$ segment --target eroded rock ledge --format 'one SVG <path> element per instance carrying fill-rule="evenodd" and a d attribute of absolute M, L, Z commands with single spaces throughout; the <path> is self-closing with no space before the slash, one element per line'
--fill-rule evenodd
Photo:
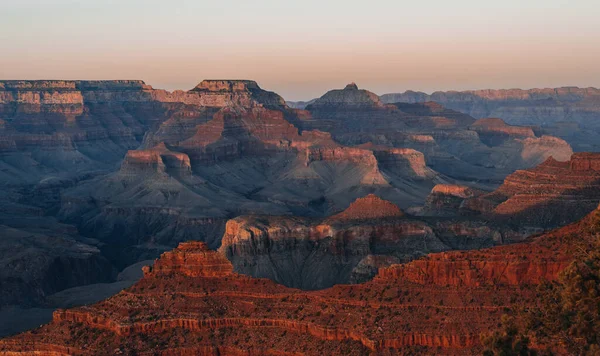
<path fill-rule="evenodd" d="M 380 267 L 396 262 L 406 262 L 430 253 L 458 249 L 469 249 L 487 247 L 497 244 L 521 241 L 525 236 L 515 231 L 474 218 L 469 220 L 457 218 L 418 218 L 405 214 L 398 206 L 372 194 L 356 200 L 344 211 L 324 219 L 316 219 L 280 216 L 241 216 L 228 221 L 219 251 L 233 263 L 235 271 L 251 276 L 271 279 L 286 286 L 310 290 L 326 288 L 338 283 L 361 282 L 371 279 Z"/>
<path fill-rule="evenodd" d="M 466 200 L 463 205 L 474 210 L 478 210 L 490 217 L 524 227 L 543 228 L 566 225 L 580 219 L 594 209 L 600 202 L 600 153 L 574 153 L 568 161 L 558 161 L 551 157 L 538 166 L 527 170 L 519 170 L 507 177 L 502 185 L 494 192 Z"/>
<path fill-rule="evenodd" d="M 341 285 L 325 290 L 308 292 L 287 288 L 264 279 L 255 279 L 232 272 L 232 265 L 221 255 L 198 242 L 183 243 L 175 250 L 164 254 L 136 285 L 103 302 L 94 305 L 56 312 L 52 323 L 30 332 L 0 341 L 0 352 L 9 355 L 43 354 L 52 355 L 97 353 L 103 350 L 117 350 L 124 353 L 193 355 L 247 350 L 248 354 L 291 354 L 298 352 L 309 355 L 341 353 L 355 355 L 372 352 L 385 355 L 400 349 L 455 355 L 476 354 L 480 352 L 479 334 L 496 326 L 502 312 L 518 304 L 525 305 L 536 302 L 536 285 L 545 279 L 552 280 L 569 263 L 578 242 L 591 238 L 590 231 L 597 223 L 600 212 L 596 211 L 580 222 L 538 237 L 530 242 L 475 251 L 434 254 L 409 263 L 382 269 L 373 281 L 360 285 Z"/>

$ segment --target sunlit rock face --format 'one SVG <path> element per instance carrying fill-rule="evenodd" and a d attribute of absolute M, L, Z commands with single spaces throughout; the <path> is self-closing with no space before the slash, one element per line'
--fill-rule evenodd
<path fill-rule="evenodd" d="M 232 262 L 237 272 L 256 277 L 266 277 L 290 287 L 305 289 L 320 289 L 346 283 L 364 281 L 373 277 L 378 269 L 392 263 L 406 262 L 430 253 L 455 249 L 469 249 L 487 247 L 497 244 L 521 241 L 525 236 L 515 231 L 498 226 L 487 226 L 485 221 L 457 219 L 418 219 L 407 215 L 394 204 L 372 194 L 354 201 L 344 211 L 324 219 L 309 219 L 296 217 L 242 216 L 228 221 L 219 251 Z"/>
<path fill-rule="evenodd" d="M 596 207 L 600 201 L 600 169 L 599 162 L 600 154 L 594 153 L 574 153 L 569 161 L 561 162 L 550 157 L 545 162 L 534 168 L 526 170 L 520 170 L 508 176 L 500 187 L 494 192 L 466 200 L 464 205 L 469 206 L 476 211 L 479 206 L 482 212 L 492 218 L 511 223 L 516 226 L 537 228 L 541 229 L 553 226 L 561 226 L 576 221 L 584 216 Z"/>
<path fill-rule="evenodd" d="M 285 103 L 277 94 L 262 90 L 254 81 L 204 81 L 191 91 L 180 91 L 170 92 L 155 89 L 141 81 L 0 81 L 0 150 L 5 158 L 4 163 L 17 164 L 18 171 L 12 168 L 11 174 L 4 175 L 4 182 L 17 183 L 36 182 L 49 173 L 72 177 L 94 171 L 110 170 L 121 160 L 127 151 L 138 147 L 147 133 L 153 131 L 164 121 L 174 120 L 183 114 L 201 119 L 213 114 L 215 110 L 228 106 L 237 105 L 249 108 L 259 106 L 287 110 Z"/>
<path fill-rule="evenodd" d="M 236 271 L 268 277 L 291 286 L 313 289 L 371 278 L 379 269 L 394 261 L 406 262 L 430 252 L 489 247 L 496 244 L 519 241 L 525 236 L 516 226 L 509 230 L 500 222 L 486 225 L 485 219 L 499 204 L 493 199 L 480 199 L 479 189 L 492 191 L 515 169 L 528 169 L 552 156 L 558 161 L 568 161 L 572 152 L 568 144 L 537 127 L 518 127 L 495 120 L 477 121 L 472 117 L 433 102 L 387 104 L 374 94 L 354 84 L 329 92 L 303 109 L 290 108 L 278 94 L 261 89 L 256 82 L 245 80 L 205 80 L 190 90 L 167 92 L 134 80 L 111 81 L 0 81 L 0 225 L 26 233 L 30 238 L 3 248 L 8 252 L 25 241 L 35 253 L 23 255 L 23 261 L 42 260 L 33 270 L 7 262 L 7 280 L 23 275 L 6 300 L 18 303 L 21 295 L 33 294 L 27 305 L 43 304 L 48 294 L 84 284 L 113 281 L 116 273 L 139 261 L 149 260 L 187 240 L 202 240 L 212 249 L 228 250 Z M 438 185 L 459 185 L 478 193 L 464 198 L 460 193 L 431 191 Z M 262 244 L 255 249 L 246 231 L 256 231 Z M 427 210 L 427 203 L 432 211 L 415 218 L 409 209 Z M 54 282 L 40 285 L 40 275 Z M 236 222 L 238 234 L 229 228 Z M 260 221 L 250 216 L 269 216 Z M 0 251 L 0 258 L 13 254 Z M 231 243 L 222 245 L 224 235 Z M 51 233 L 68 229 L 68 234 Z M 583 163 L 573 169 L 587 169 Z"/>
<path fill-rule="evenodd" d="M 450 184 L 438 184 L 433 188 L 424 205 L 422 208 L 417 210 L 417 215 L 428 216 L 446 216 L 469 215 L 480 213 L 478 209 L 473 213 L 465 203 L 468 199 L 477 197 L 486 193 L 487 192 L 462 185 Z"/>
<path fill-rule="evenodd" d="M 529 242 L 480 250 L 435 253 L 408 263 L 381 268 L 373 280 L 364 284 L 342 285 L 318 291 L 303 291 L 282 286 L 266 279 L 257 279 L 234 273 L 232 264 L 218 252 L 209 250 L 202 242 L 181 243 L 175 250 L 163 254 L 152 267 L 144 267 L 144 277 L 135 285 L 100 303 L 54 312 L 53 321 L 32 331 L 0 340 L 0 352 L 8 354 L 99 354 L 108 350 L 125 354 L 143 353 L 189 355 L 234 354 L 291 354 L 301 352 L 308 355 L 335 354 L 361 355 L 368 354 L 394 355 L 399 352 L 432 353 L 454 355 L 479 354 L 483 351 L 479 335 L 497 327 L 498 319 L 506 309 L 534 305 L 539 302 L 535 289 L 543 281 L 552 281 L 572 261 L 575 250 L 583 243 L 591 243 L 594 238 L 591 231 L 598 228 L 598 211 L 594 211 L 580 222 L 536 237 Z M 383 262 L 391 262 L 370 255 L 363 259 L 355 274 Z M 534 345 L 542 348 L 553 345 Z"/>

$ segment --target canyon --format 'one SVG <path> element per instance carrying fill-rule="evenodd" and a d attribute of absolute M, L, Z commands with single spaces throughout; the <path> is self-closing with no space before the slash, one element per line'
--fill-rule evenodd
<path fill-rule="evenodd" d="M 521 241 L 528 235 L 500 225 L 491 224 L 486 220 L 476 219 L 417 217 L 406 215 L 394 204 L 372 194 L 354 201 L 345 211 L 323 219 L 276 216 L 240 216 L 227 222 L 219 251 L 231 261 L 236 272 L 254 277 L 267 278 L 287 286 L 306 290 L 327 288 L 337 284 L 344 284 L 369 280 L 376 275 L 379 268 L 394 263 L 404 263 L 431 253 L 452 250 L 476 249 Z"/>
<path fill-rule="evenodd" d="M 352 84 L 330 91 L 300 109 L 288 104 L 282 97 L 248 80 L 204 80 L 189 91 L 167 91 L 153 88 L 142 81 L 0 81 L 0 271 L 0 320 L 9 308 L 46 308 L 77 305 L 69 297 L 88 303 L 106 298 L 135 281 L 118 277 L 189 241 L 201 241 L 191 250 L 217 250 L 228 274 L 218 278 L 252 281 L 254 276 L 270 288 L 318 290 L 348 283 L 369 283 L 392 265 L 413 263 L 432 253 L 487 248 L 521 242 L 533 233 L 575 222 L 597 207 L 598 159 L 594 153 L 573 152 L 574 140 L 543 127 L 461 112 L 460 108 L 431 101 L 389 100 Z M 309 330 L 315 341 L 331 331 L 322 325 L 312 329 L 312 324 L 238 320 L 238 315 L 215 323 L 248 325 L 256 323 L 290 331 L 291 325 Z M 358 345 L 372 351 L 375 344 L 360 337 L 328 344 L 324 350 L 349 350 Z M 428 340 L 429 336 L 409 332 L 405 338 Z M 56 344 L 55 353 L 72 353 Z M 243 289 L 256 282 L 240 282 Z M 208 345 L 210 352 L 224 352 Z"/>
<path fill-rule="evenodd" d="M 150 267 L 144 267 L 144 277 L 135 285 L 100 303 L 71 309 L 54 311 L 53 322 L 26 333 L 0 340 L 0 353 L 8 355 L 44 354 L 61 355 L 103 354 L 109 350 L 117 354 L 207 355 L 214 354 L 347 354 L 356 355 L 371 354 L 390 355 L 409 352 L 419 354 L 475 355 L 483 352 L 479 335 L 495 328 L 502 313 L 511 313 L 522 305 L 536 306 L 536 286 L 545 280 L 554 280 L 569 263 L 581 242 L 594 240 L 600 218 L 600 210 L 595 210 L 579 222 L 532 238 L 526 242 L 472 251 L 434 253 L 413 261 L 380 269 L 373 280 L 362 284 L 340 285 L 318 291 L 304 291 L 281 286 L 268 279 L 257 279 L 235 273 L 228 259 L 201 242 L 182 242 L 175 250 L 165 253 Z"/>
<path fill-rule="evenodd" d="M 595 88 L 561 87 L 559 88 L 531 89 L 530 90 L 514 89 L 435 92 L 429 95 L 421 92 L 410 91 L 382 95 L 381 100 L 386 103 L 394 103 L 398 102 L 413 103 L 433 101 L 446 107 L 466 114 L 478 119 L 494 117 L 504 119 L 508 124 L 530 126 L 537 131 L 563 138 L 572 145 L 576 151 L 598 151 L 598 142 L 595 138 L 599 132 L 600 126 L 598 119 L 600 115 L 600 90 Z"/>
<path fill-rule="evenodd" d="M 550 157 L 543 163 L 533 168 L 526 170 L 519 170 L 507 177 L 502 185 L 496 191 L 464 200 L 464 205 L 489 216 L 493 219 L 504 221 L 505 223 L 542 230 L 546 228 L 562 226 L 578 220 L 588 214 L 600 201 L 600 153 L 575 153 L 569 161 L 560 162 Z"/>

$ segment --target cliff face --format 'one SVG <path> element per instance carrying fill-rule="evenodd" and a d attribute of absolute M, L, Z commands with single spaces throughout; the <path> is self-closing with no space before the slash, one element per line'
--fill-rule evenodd
<path fill-rule="evenodd" d="M 502 185 L 496 191 L 473 199 L 464 203 L 474 206 L 481 206 L 483 212 L 494 218 L 509 222 L 515 225 L 542 228 L 553 226 L 561 226 L 580 219 L 595 208 L 600 201 L 599 189 L 600 179 L 600 173 L 598 166 L 599 154 L 591 153 L 574 153 L 569 161 L 561 162 L 548 158 L 543 164 L 528 170 L 520 170 L 508 176 Z"/>
<path fill-rule="evenodd" d="M 3 164 L 16 161 L 23 175 L 5 174 L 2 181 L 10 184 L 35 183 L 49 173 L 72 177 L 89 171 L 109 170 L 122 159 L 126 152 L 139 146 L 145 134 L 173 115 L 177 116 L 182 110 L 200 116 L 214 109 L 237 104 L 245 107 L 262 106 L 283 110 L 288 110 L 283 99 L 274 93 L 264 91 L 253 81 L 204 81 L 191 91 L 169 92 L 155 89 L 141 81 L 2 81 L 0 86 L 0 149 L 5 157 Z"/>
<path fill-rule="evenodd" d="M 80 176 L 92 172 L 111 170 L 123 157 L 127 151 L 139 146 L 152 147 L 163 142 L 196 152 L 196 159 L 209 162 L 222 158 L 237 158 L 241 155 L 264 151 L 265 136 L 273 136 L 275 140 L 267 140 L 267 146 L 281 148 L 281 132 L 266 132 L 266 127 L 285 128 L 285 124 L 273 123 L 282 120 L 289 125 L 283 139 L 294 131 L 293 125 L 303 130 L 320 129 L 331 132 L 334 139 L 346 144 L 361 144 L 369 141 L 399 148 L 411 148 L 424 153 L 426 160 L 438 170 L 457 178 L 474 177 L 478 165 L 493 169 L 480 170 L 491 174 L 486 179 L 496 179 L 517 168 L 526 168 L 541 162 L 551 153 L 555 158 L 570 154 L 568 146 L 564 142 L 536 141 L 545 131 L 536 129 L 535 137 L 531 135 L 531 128 L 476 124 L 471 117 L 442 107 L 436 103 L 386 105 L 374 94 L 350 84 L 344 90 L 333 90 L 311 104 L 307 111 L 291 110 L 277 94 L 262 90 L 254 81 L 206 80 L 190 91 L 169 92 L 154 89 L 142 81 L 5 81 L 0 83 L 0 149 L 5 155 L 3 181 L 13 184 L 34 183 L 50 174 L 66 177 Z M 237 134 L 249 134 L 263 143 L 257 146 L 255 140 L 241 140 Z M 218 135 L 222 131 L 233 141 L 211 136 Z M 459 159 L 459 164 L 448 163 L 449 159 Z M 431 137 L 426 143 L 418 137 Z M 490 142 L 497 146 L 492 150 L 488 147 Z"/>
<path fill-rule="evenodd" d="M 420 151 L 430 167 L 439 172 L 455 179 L 487 181 L 491 183 L 500 182 L 503 177 L 517 169 L 528 168 L 542 162 L 551 155 L 558 159 L 567 159 L 572 153 L 572 149 L 566 141 L 551 136 L 551 132 L 532 127 L 508 125 L 499 119 L 488 119 L 476 120 L 467 114 L 452 110 L 432 101 L 407 103 L 397 102 L 386 104 L 374 94 L 364 90 L 360 90 L 354 85 L 348 85 L 345 89 L 330 91 L 304 108 L 311 114 L 311 118 L 300 122 L 304 129 L 317 128 L 331 133 L 334 138 L 343 144 L 365 144 L 370 142 L 376 145 L 384 145 Z"/>
<path fill-rule="evenodd" d="M 380 270 L 378 275 L 373 282 L 382 282 L 400 279 L 426 286 L 431 285 L 476 288 L 484 286 L 527 286 L 536 285 L 544 281 L 551 281 L 556 279 L 561 271 L 570 264 L 577 249 L 583 244 L 592 243 L 596 240 L 593 231 L 597 231 L 600 214 L 600 209 L 595 209 L 580 221 L 536 237 L 526 243 L 521 243 L 473 251 L 456 251 L 433 254 L 407 264 L 393 266 Z"/>
<path fill-rule="evenodd" d="M 478 118 L 497 117 L 501 118 L 513 125 L 534 125 L 540 127 L 547 134 L 561 137 L 566 140 L 578 151 L 596 151 L 600 149 L 595 139 L 599 129 L 600 107 L 600 90 L 593 88 L 562 87 L 554 88 L 523 90 L 519 89 L 499 90 L 489 90 L 436 92 L 430 95 L 423 93 L 410 91 L 394 94 L 386 94 L 381 96 L 382 102 L 389 103 L 403 102 L 408 103 L 434 101 L 444 106 Z"/>
<path fill-rule="evenodd" d="M 344 211 L 325 219 L 308 219 L 288 217 L 243 216 L 228 221 L 219 251 L 232 262 L 237 272 L 255 277 L 269 278 L 284 285 L 304 289 L 320 289 L 343 283 L 371 278 L 385 262 L 405 262 L 432 252 L 487 247 L 496 244 L 519 241 L 524 237 L 517 233 L 500 227 L 488 227 L 485 222 L 452 220 L 419 220 L 406 216 L 397 206 L 374 195 L 369 195 L 354 202 Z"/>
<path fill-rule="evenodd" d="M 181 244 L 176 250 L 163 254 L 153 267 L 146 268 L 144 278 L 132 287 L 103 302 L 88 306 L 55 312 L 53 322 L 35 330 L 0 341 L 0 352 L 7 354 L 93 354 L 111 350 L 123 354 L 141 353 L 189 355 L 222 353 L 267 354 L 341 354 L 360 355 L 370 353 L 389 355 L 399 352 L 438 353 L 460 355 L 480 353 L 479 335 L 495 328 L 502 313 L 519 306 L 536 304 L 535 286 L 543 279 L 553 280 L 571 259 L 579 241 L 591 239 L 590 227 L 598 222 L 597 211 L 581 222 L 538 237 L 526 243 L 467 252 L 443 252 L 404 264 L 381 269 L 374 280 L 362 285 L 341 285 L 325 290 L 309 292 L 286 288 L 264 279 L 255 279 L 234 273 L 231 265 L 220 255 L 198 242 Z"/>
<path fill-rule="evenodd" d="M 383 104 L 377 95 L 369 91 L 359 88 L 353 83 L 348 85 L 343 90 L 331 90 L 307 106 L 306 110 L 310 112 L 313 119 L 320 121 L 331 121 L 333 124 L 332 128 L 336 134 L 347 132 L 353 132 L 386 127 L 389 129 L 399 129 L 407 127 L 399 119 L 402 115 L 396 108 Z M 309 125 L 313 122 L 307 122 L 306 125 Z"/>
<path fill-rule="evenodd" d="M 410 103 L 430 101 L 434 101 L 449 108 L 463 112 L 477 118 L 494 117 L 500 117 L 514 124 L 540 124 L 537 120 L 544 119 L 549 122 L 556 121 L 562 121 L 568 118 L 567 113 L 572 108 L 574 114 L 581 115 L 595 113 L 592 103 L 600 97 L 600 90 L 592 88 L 563 87 L 559 88 L 531 89 L 529 90 L 513 89 L 488 90 L 436 92 L 430 95 L 424 93 L 409 91 L 402 93 L 381 95 L 381 101 L 388 103 L 403 102 Z"/>
<path fill-rule="evenodd" d="M 191 277 L 215 277 L 213 278 L 226 277 L 232 275 L 233 267 L 229 261 L 222 255 L 210 250 L 206 244 L 194 242 L 186 242 L 180 243 L 177 249 L 164 253 L 158 261 L 152 266 L 147 266 L 143 268 L 145 278 L 146 277 L 158 275 L 168 276 L 173 274 Z"/>
<path fill-rule="evenodd" d="M 368 220 L 390 218 L 398 218 L 403 216 L 403 213 L 397 206 L 390 202 L 382 199 L 375 195 L 371 194 L 363 198 L 358 199 L 349 206 L 346 210 L 327 219 L 329 221 L 343 221 L 364 220 Z"/>
<path fill-rule="evenodd" d="M 457 214 L 464 215 L 470 215 L 473 213 L 465 203 L 466 200 L 480 196 L 484 194 L 484 191 L 472 188 L 467 186 L 446 184 L 437 184 L 432 190 L 423 207 L 417 211 L 418 215 L 429 216 L 456 216 Z"/>
<path fill-rule="evenodd" d="M 512 137 L 521 138 L 530 138 L 535 137 L 535 133 L 530 127 L 514 126 L 507 125 L 502 119 L 492 118 L 487 118 L 485 119 L 480 119 L 474 122 L 470 127 L 470 129 L 478 133 L 481 140 L 488 145 L 496 145 L 501 143 L 507 139 Z"/>
<path fill-rule="evenodd" d="M 193 236 L 200 236 L 213 248 L 218 248 L 227 217 L 249 214 L 279 215 L 292 213 L 307 216 L 324 216 L 340 210 L 353 200 L 370 193 L 384 194 L 404 207 L 419 204 L 435 184 L 444 179 L 427 165 L 424 155 L 416 150 L 384 146 L 366 145 L 349 147 L 336 142 L 329 133 L 313 130 L 300 130 L 288 120 L 289 111 L 257 102 L 251 105 L 230 104 L 222 108 L 210 107 L 186 107 L 159 125 L 158 129 L 146 135 L 141 149 L 128 150 L 118 172 L 87 181 L 63 192 L 59 216 L 66 221 L 76 224 L 85 232 L 119 247 L 110 247 L 110 251 L 128 250 L 130 244 L 142 249 L 157 242 L 169 247 Z M 245 82 L 235 83 L 218 81 L 214 83 L 201 83 L 193 92 L 202 95 L 236 95 L 255 94 L 255 84 Z M 120 265 L 129 262 L 128 257 L 111 256 Z M 142 251 L 136 251 L 133 256 L 147 257 Z"/>
<path fill-rule="evenodd" d="M 419 104 L 384 104 L 377 96 L 354 85 L 328 93 L 305 110 L 289 108 L 279 95 L 261 89 L 255 82 L 244 80 L 207 80 L 188 91 L 167 91 L 155 89 L 141 81 L 126 80 L 120 81 L 0 81 L 0 186 L 0 223 L 18 229 L 27 224 L 33 226 L 51 216 L 76 227 L 81 235 L 99 240 L 101 258 L 94 254 L 89 267 L 73 263 L 91 275 L 73 273 L 70 267 L 52 269 L 57 284 L 68 272 L 77 277 L 66 285 L 110 279 L 102 270 L 121 269 L 137 261 L 150 259 L 186 240 L 200 239 L 214 249 L 220 247 L 227 221 L 250 214 L 306 217 L 294 223 L 302 231 L 319 237 L 318 242 L 290 232 L 288 240 L 298 244 L 298 248 L 288 248 L 286 242 L 278 241 L 281 251 L 253 250 L 240 240 L 240 250 L 253 252 L 241 254 L 239 266 L 247 262 L 248 270 L 303 287 L 310 275 L 316 282 L 310 289 L 349 279 L 362 259 L 367 276 L 375 271 L 366 256 L 396 252 L 401 262 L 441 248 L 470 248 L 517 240 L 495 226 L 486 231 L 480 220 L 453 222 L 424 222 L 396 216 L 374 216 L 382 227 L 359 220 L 349 211 L 351 220 L 322 220 L 347 208 L 353 200 L 375 193 L 403 209 L 422 205 L 435 185 L 474 182 L 478 187 L 495 188 L 514 168 L 527 168 L 552 155 L 559 160 L 572 152 L 564 141 L 541 135 L 539 128 L 501 127 L 503 140 L 484 142 L 485 131 L 496 135 L 495 125 L 477 125 L 472 117 L 431 102 Z M 296 251 L 289 271 L 266 260 L 254 265 L 249 256 L 288 256 L 285 251 Z M 312 259 L 337 271 L 323 277 L 303 263 Z M 465 200 L 475 212 L 490 206 L 489 200 Z M 332 228 L 332 233 L 315 232 L 312 218 Z M 361 213 L 366 221 L 378 212 L 368 206 Z M 263 234 L 266 244 L 276 240 L 268 232 Z M 38 235 L 39 248 L 51 249 Z M 279 223 L 266 222 L 269 230 Z"/>

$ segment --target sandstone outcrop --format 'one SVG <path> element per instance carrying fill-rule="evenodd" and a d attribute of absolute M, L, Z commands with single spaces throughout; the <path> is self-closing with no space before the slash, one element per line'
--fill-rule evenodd
<path fill-rule="evenodd" d="M 404 352 L 461 355 L 482 353 L 479 335 L 496 327 L 501 315 L 524 305 L 534 305 L 537 299 L 535 288 L 542 280 L 553 280 L 571 260 L 579 242 L 591 239 L 591 228 L 597 229 L 599 211 L 595 212 L 580 222 L 538 237 L 526 243 L 467 252 L 444 252 L 407 263 L 380 269 L 375 279 L 363 285 L 341 285 L 325 290 L 309 292 L 286 288 L 264 279 L 255 279 L 234 273 L 223 257 L 198 242 L 184 243 L 172 252 L 164 254 L 136 285 L 106 300 L 93 305 L 55 312 L 53 322 L 35 330 L 0 341 L 0 352 L 8 355 L 35 354 L 95 354 L 110 350 L 114 353 L 133 354 L 177 354 L 182 355 L 223 353 L 268 354 L 375 354 L 390 355 Z"/>
<path fill-rule="evenodd" d="M 600 155 L 595 153 L 574 153 L 569 161 L 561 162 L 550 157 L 543 164 L 528 170 L 520 170 L 508 176 L 502 185 L 494 192 L 477 197 L 465 202 L 473 207 L 482 206 L 482 212 L 493 218 L 503 220 L 522 227 L 545 228 L 564 225 L 576 221 L 595 209 L 600 201 L 600 172 L 598 168 L 598 162 Z"/>
<path fill-rule="evenodd" d="M 206 244 L 195 242 L 187 242 L 185 243 L 180 243 L 177 249 L 163 253 L 153 266 L 148 266 L 143 269 L 145 277 L 159 274 L 167 276 L 171 274 L 188 276 L 189 277 L 225 277 L 232 274 L 234 268 L 229 261 L 222 255 L 210 250 Z"/>
<path fill-rule="evenodd" d="M 367 255 L 385 255 L 395 251 L 400 262 L 443 248 L 473 248 L 520 240 L 500 224 L 485 229 L 481 219 L 446 217 L 437 221 L 395 216 L 377 218 L 377 221 L 402 221 L 380 227 L 357 220 L 339 220 L 329 225 L 346 225 L 329 239 L 318 232 L 314 241 L 298 235 L 314 228 L 313 223 L 346 209 L 355 199 L 374 194 L 384 197 L 403 210 L 422 205 L 436 184 L 460 184 L 492 189 L 517 168 L 528 168 L 552 155 L 557 159 L 568 158 L 572 152 L 564 141 L 548 136 L 544 128 L 535 127 L 533 137 L 512 136 L 493 147 L 485 144 L 477 131 L 469 129 L 476 122 L 472 117 L 431 102 L 416 104 L 385 104 L 374 94 L 353 85 L 328 93 L 305 110 L 290 108 L 279 95 L 261 89 L 256 82 L 245 80 L 207 80 L 188 91 L 164 91 L 135 80 L 111 81 L 0 81 L 0 223 L 15 229 L 36 225 L 54 217 L 77 231 L 68 235 L 85 235 L 84 245 L 99 246 L 86 262 L 72 262 L 91 275 L 73 274 L 73 280 L 61 287 L 112 279 L 104 271 L 120 270 L 136 262 L 151 259 L 187 240 L 202 240 L 214 249 L 219 247 L 229 219 L 250 214 L 278 216 L 298 215 L 303 217 L 289 226 L 301 227 L 289 240 L 298 242 L 298 249 L 278 240 L 280 257 L 297 250 L 291 276 L 277 272 L 290 285 L 303 286 L 310 276 L 315 276 L 314 288 L 348 280 L 354 269 Z M 311 258 L 329 263 L 339 276 L 317 276 L 318 262 L 312 270 L 300 263 Z M 492 211 L 498 203 L 488 199 L 466 199 L 463 205 L 471 211 Z M 241 256 L 253 274 L 260 269 L 249 259 L 253 252 Z M 70 279 L 64 276 L 71 268 L 55 269 L 56 281 Z M 39 249 L 48 249 L 48 256 L 62 255 L 43 242 Z M 365 270 L 371 275 L 378 264 L 365 262 Z M 274 268 L 259 272 L 276 279 Z M 40 234 L 46 235 L 56 224 L 47 224 Z M 269 220 L 264 224 L 275 230 L 278 222 Z M 67 246 L 62 254 L 71 261 Z M 254 255 L 270 256 L 264 249 Z M 360 213 L 370 220 L 372 211 Z M 273 238 L 266 232 L 265 244 Z M 305 253 L 320 252 L 309 258 Z M 364 241 L 376 241 L 372 247 Z M 296 271 L 309 271 L 299 276 Z"/>
<path fill-rule="evenodd" d="M 474 198 L 485 194 L 485 191 L 480 190 L 466 186 L 447 184 L 437 184 L 432 190 L 430 194 L 427 198 L 424 207 L 418 210 L 418 215 L 431 216 L 455 216 L 458 214 L 467 215 L 471 213 L 471 209 L 464 203 L 467 199 Z"/>
<path fill-rule="evenodd" d="M 396 205 L 377 196 L 372 194 L 370 194 L 353 202 L 346 210 L 327 219 L 327 221 L 340 221 L 363 220 L 367 220 L 387 218 L 394 218 L 402 217 L 404 214 Z"/>
<path fill-rule="evenodd" d="M 526 138 L 535 137 L 535 134 L 532 128 L 528 127 L 515 126 L 507 125 L 502 119 L 494 118 L 487 118 L 483 119 L 480 119 L 474 122 L 470 127 L 470 129 L 478 133 L 481 140 L 488 145 L 492 146 L 500 144 L 510 138 Z"/>
<path fill-rule="evenodd" d="M 523 235 L 500 226 L 489 226 L 485 221 L 435 220 L 417 219 L 406 215 L 395 205 L 374 195 L 369 195 L 355 201 L 344 211 L 324 219 L 311 219 L 295 217 L 242 216 L 228 221 L 219 251 L 231 261 L 237 272 L 255 277 L 268 278 L 290 287 L 305 289 L 320 289 L 354 281 L 362 281 L 374 276 L 380 266 L 385 266 L 386 261 L 406 262 L 429 253 L 457 249 L 468 249 L 488 247 L 497 244 L 516 242 L 523 240 Z"/>
<path fill-rule="evenodd" d="M 144 150 L 132 150 L 128 151 L 121 165 L 121 172 L 132 175 L 143 174 L 150 172 L 165 173 L 169 171 L 175 176 L 184 177 L 192 175 L 190 157 L 184 153 L 169 150 L 164 143 L 160 144 L 150 149 Z"/>

